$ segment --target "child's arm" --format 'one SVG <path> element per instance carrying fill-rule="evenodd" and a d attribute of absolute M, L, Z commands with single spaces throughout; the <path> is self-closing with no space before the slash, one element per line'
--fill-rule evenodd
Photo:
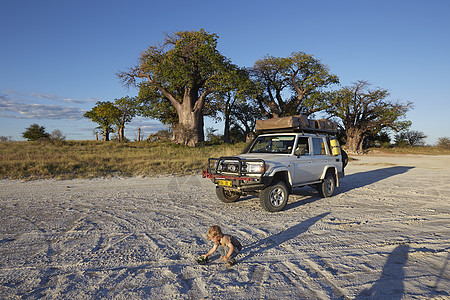
<path fill-rule="evenodd" d="M 229 247 L 229 251 L 226 256 L 223 256 L 223 261 L 228 261 L 228 260 L 233 253 L 234 249 L 234 245 L 230 242 L 227 246 Z"/>
<path fill-rule="evenodd" d="M 212 254 L 217 250 L 218 246 L 219 245 L 215 244 L 214 245 L 208 253 L 203 255 L 205 258 Z"/>

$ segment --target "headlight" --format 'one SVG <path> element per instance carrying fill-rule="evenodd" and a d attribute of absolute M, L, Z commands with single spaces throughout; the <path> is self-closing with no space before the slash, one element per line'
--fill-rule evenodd
<path fill-rule="evenodd" d="M 251 173 L 264 173 L 264 169 L 263 164 L 247 164 L 246 167 L 246 172 Z"/>
<path fill-rule="evenodd" d="M 217 164 L 217 171 L 222 172 L 229 172 L 234 173 L 238 172 L 238 167 L 239 163 L 234 162 L 236 161 L 228 160 L 220 160 L 220 163 Z"/>
<path fill-rule="evenodd" d="M 248 163 L 242 166 L 242 172 L 246 173 L 263 174 L 269 170 L 272 166 L 271 164 L 265 163 L 267 164 L 259 163 Z M 264 170 L 264 166 L 265 164 L 265 168 Z"/>

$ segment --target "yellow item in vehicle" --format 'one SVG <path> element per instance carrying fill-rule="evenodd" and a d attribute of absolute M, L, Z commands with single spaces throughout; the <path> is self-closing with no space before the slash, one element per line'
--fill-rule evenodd
<path fill-rule="evenodd" d="M 337 156 L 341 154 L 341 149 L 339 143 L 337 139 L 330 139 L 330 141 L 331 151 L 333 156 Z"/>

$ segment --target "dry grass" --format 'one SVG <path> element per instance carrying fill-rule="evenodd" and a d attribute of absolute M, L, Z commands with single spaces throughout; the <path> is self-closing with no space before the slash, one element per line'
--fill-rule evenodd
<path fill-rule="evenodd" d="M 132 142 L 128 143 L 85 141 L 70 141 L 58 144 L 53 144 L 49 142 L 0 142 L 0 178 L 7 179 L 23 179 L 27 180 L 40 179 L 63 179 L 123 176 L 150 176 L 175 174 L 179 175 L 200 173 L 206 167 L 208 157 L 215 157 L 236 155 L 244 149 L 245 144 L 229 145 L 212 145 L 193 148 L 173 144 L 169 142 Z"/>
<path fill-rule="evenodd" d="M 25 180 L 44 179 L 60 179 L 89 178 L 122 176 L 126 177 L 135 176 L 180 175 L 197 174 L 206 169 L 208 157 L 232 156 L 240 153 L 245 147 L 244 143 L 233 145 L 224 144 L 218 145 L 207 145 L 194 148 L 173 144 L 169 142 L 132 142 L 128 143 L 85 141 L 69 141 L 56 144 L 49 142 L 0 142 L 0 179 L 21 179 Z M 371 152 L 391 154 L 406 154 L 450 155 L 450 151 L 434 147 L 416 147 L 408 148 L 373 149 Z"/>

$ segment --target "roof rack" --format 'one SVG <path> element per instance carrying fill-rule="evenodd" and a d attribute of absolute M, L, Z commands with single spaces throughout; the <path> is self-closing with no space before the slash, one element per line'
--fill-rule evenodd
<path fill-rule="evenodd" d="M 294 127 L 291 127 L 287 128 L 268 129 L 258 130 L 254 130 L 257 135 L 265 134 L 278 133 L 320 133 L 331 134 L 335 134 L 339 131 L 335 130 L 321 129 L 312 128 Z"/>
<path fill-rule="evenodd" d="M 314 120 L 308 119 L 307 116 L 301 115 L 297 115 L 295 116 L 291 116 L 278 118 L 274 118 L 263 120 L 256 120 L 256 129 L 255 131 L 257 134 L 268 133 L 295 132 L 314 133 L 328 133 L 333 134 L 337 133 L 338 129 L 337 123 L 326 119 Z"/>

